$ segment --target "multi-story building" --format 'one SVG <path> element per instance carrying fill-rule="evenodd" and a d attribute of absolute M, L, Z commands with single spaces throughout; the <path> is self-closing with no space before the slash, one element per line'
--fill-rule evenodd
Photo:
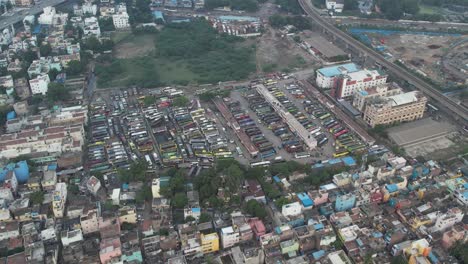
<path fill-rule="evenodd" d="M 81 229 L 75 229 L 77 230 L 66 231 L 62 231 L 61 236 L 61 241 L 63 246 L 66 247 L 73 244 L 78 242 L 83 241 L 83 235 Z"/>
<path fill-rule="evenodd" d="M 26 78 L 19 78 L 14 80 L 14 85 L 16 94 L 23 100 L 28 98 L 31 96 L 31 92 L 27 81 Z"/>
<path fill-rule="evenodd" d="M 326 7 L 328 11 L 335 13 L 340 13 L 343 11 L 344 5 L 344 0 L 326 0 Z"/>
<path fill-rule="evenodd" d="M 442 213 L 438 215 L 435 221 L 434 226 L 431 227 L 431 231 L 434 232 L 444 231 L 452 227 L 456 224 L 462 221 L 463 218 L 465 214 L 457 207 L 456 207 L 449 209 L 446 213 Z"/>
<path fill-rule="evenodd" d="M 57 180 L 57 175 L 55 170 L 48 170 L 44 172 L 43 177 L 41 181 L 42 188 L 46 191 L 52 191 L 56 188 Z"/>
<path fill-rule="evenodd" d="M 221 235 L 221 240 L 223 249 L 228 248 L 233 246 L 239 242 L 239 232 L 235 232 L 232 226 L 227 227 L 223 228 L 222 228 L 220 233 Z"/>
<path fill-rule="evenodd" d="M 50 80 L 48 74 L 44 74 L 39 76 L 38 76 L 35 78 L 30 80 L 29 82 L 31 89 L 32 94 L 40 94 L 44 95 L 46 94 L 48 90 L 48 86 L 50 82 Z"/>
<path fill-rule="evenodd" d="M 335 210 L 338 211 L 343 211 L 348 210 L 354 207 L 356 202 L 356 198 L 355 194 L 351 193 L 347 193 L 347 194 L 337 196 L 336 198 L 335 205 Z"/>
<path fill-rule="evenodd" d="M 62 218 L 64 214 L 66 201 L 67 197 L 67 184 L 62 182 L 56 184 L 56 187 L 53 196 L 52 206 L 54 215 L 57 218 Z"/>
<path fill-rule="evenodd" d="M 343 98 L 353 96 L 355 92 L 379 85 L 385 85 L 388 76 L 378 70 L 372 70 L 364 69 L 359 71 L 343 74 L 337 77 L 335 89 L 332 91 L 334 96 L 338 98 Z"/>
<path fill-rule="evenodd" d="M 14 4 L 18 7 L 29 7 L 33 5 L 34 5 L 34 1 L 32 0 L 14 0 Z"/>
<path fill-rule="evenodd" d="M 80 223 L 83 234 L 87 234 L 94 233 L 99 231 L 99 224 L 97 211 L 98 210 L 94 209 L 93 210 L 89 210 L 87 213 L 80 216 Z"/>
<path fill-rule="evenodd" d="M 368 101 L 370 101 L 375 98 L 391 96 L 396 95 L 402 93 L 402 90 L 399 88 L 394 88 L 388 85 L 379 85 L 367 89 L 358 91 L 359 92 L 354 93 L 353 98 L 353 106 L 358 110 L 362 112 L 364 111 Z"/>
<path fill-rule="evenodd" d="M 287 217 L 290 216 L 296 216 L 302 213 L 302 207 L 300 203 L 298 202 L 294 202 L 292 203 L 286 204 L 282 206 L 282 212 L 283 216 Z"/>
<path fill-rule="evenodd" d="M 349 264 L 353 263 L 349 258 L 346 253 L 342 250 L 338 250 L 340 251 L 333 252 L 328 254 L 324 263 L 335 264 Z"/>
<path fill-rule="evenodd" d="M 102 264 L 113 263 L 113 261 L 118 260 L 122 254 L 121 246 L 121 242 L 119 237 L 115 237 L 117 238 L 109 238 L 101 240 L 99 256 Z"/>
<path fill-rule="evenodd" d="M 368 102 L 365 110 L 363 120 L 372 127 L 378 125 L 382 125 L 415 120 L 423 117 L 427 101 L 427 98 L 418 91 L 414 91 L 406 93 L 386 97 L 382 97 Z"/>
<path fill-rule="evenodd" d="M 322 68 L 317 70 L 316 75 L 316 84 L 321 88 L 331 88 L 335 87 L 336 83 L 336 78 L 340 76 L 341 75 L 350 73 L 358 71 L 359 69 L 356 64 L 352 63 L 349 63 L 345 64 L 338 65 Z"/>
<path fill-rule="evenodd" d="M 119 12 L 117 13 L 112 15 L 113 23 L 115 28 L 118 29 L 126 29 L 130 27 L 129 20 L 129 16 L 127 12 Z"/>
<path fill-rule="evenodd" d="M 99 27 L 98 19 L 95 17 L 84 18 L 84 29 L 83 27 L 84 36 L 89 37 L 87 36 L 91 36 L 100 37 L 101 36 L 100 25 Z"/>
<path fill-rule="evenodd" d="M 137 220 L 136 208 L 135 207 L 125 206 L 119 209 L 119 222 L 121 223 L 125 223 L 136 224 Z"/>
<path fill-rule="evenodd" d="M 219 249 L 219 238 L 217 233 L 211 233 L 206 235 L 202 234 L 200 236 L 202 251 L 205 255 L 206 254 L 218 251 Z"/>

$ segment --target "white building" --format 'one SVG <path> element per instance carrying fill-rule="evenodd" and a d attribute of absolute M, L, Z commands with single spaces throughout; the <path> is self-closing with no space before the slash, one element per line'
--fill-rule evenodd
<path fill-rule="evenodd" d="M 119 13 L 112 15 L 113 23 L 116 29 L 125 29 L 130 27 L 129 20 L 129 16 L 127 12 L 119 12 Z"/>
<path fill-rule="evenodd" d="M 29 81 L 30 87 L 32 94 L 40 94 L 44 95 L 46 94 L 48 90 L 48 86 L 50 82 L 50 80 L 48 74 L 43 74 L 39 76 L 38 76 L 34 79 L 32 79 Z"/>
<path fill-rule="evenodd" d="M 295 216 L 301 214 L 302 207 L 300 203 L 298 202 L 294 202 L 292 203 L 286 204 L 282 206 L 282 212 L 283 216 L 287 217 L 290 216 Z"/>
<path fill-rule="evenodd" d="M 462 221 L 464 214 L 458 207 L 454 207 L 454 208 L 449 209 L 446 213 L 438 215 L 434 225 L 431 229 L 432 232 L 444 231 L 458 223 Z"/>
<path fill-rule="evenodd" d="M 90 18 L 85 18 L 84 23 L 84 29 L 83 27 L 84 35 L 87 36 L 91 36 L 100 37 L 101 35 L 100 27 L 98 21 L 99 20 L 95 17 L 88 17 Z"/>
<path fill-rule="evenodd" d="M 62 218 L 64 214 L 66 201 L 67 197 L 67 184 L 62 182 L 56 184 L 56 188 L 53 194 L 53 201 L 52 203 L 54 216 L 57 218 Z"/>
<path fill-rule="evenodd" d="M 232 226 L 230 226 L 221 229 L 221 237 L 222 247 L 225 249 L 233 246 L 239 242 L 239 233 L 234 231 L 234 230 Z"/>
<path fill-rule="evenodd" d="M 65 248 L 66 247 L 76 242 L 83 241 L 83 235 L 81 229 L 75 229 L 77 230 L 67 231 L 63 231 L 61 234 L 61 238 L 62 244 Z"/>
<path fill-rule="evenodd" d="M 345 74 L 338 77 L 336 83 L 335 94 L 334 92 L 335 97 L 340 98 L 352 96 L 357 91 L 364 90 L 376 86 L 385 84 L 387 80 L 387 76 L 377 70 L 371 70 L 365 69 L 358 71 Z"/>
<path fill-rule="evenodd" d="M 54 17 L 56 14 L 56 12 L 55 7 L 50 6 L 43 8 L 43 12 L 38 18 L 38 22 L 39 24 L 48 25 L 52 25 Z"/>
<path fill-rule="evenodd" d="M 0 36 L 0 45 L 7 45 L 11 44 L 13 39 L 14 34 L 15 33 L 9 30 L 11 29 L 8 28 L 4 28 Z"/>
<path fill-rule="evenodd" d="M 31 32 L 31 26 L 34 25 L 35 21 L 35 16 L 33 15 L 27 15 L 29 16 L 25 16 L 23 20 L 23 25 L 25 29 L 26 32 Z"/>
<path fill-rule="evenodd" d="M 83 14 L 87 14 L 96 15 L 97 11 L 97 5 L 94 4 L 90 2 L 85 2 L 82 7 L 82 10 Z"/>
<path fill-rule="evenodd" d="M 358 71 L 359 69 L 357 65 L 353 63 L 346 63 L 348 64 L 344 64 L 327 67 L 319 69 L 316 72 L 316 83 L 318 87 L 327 89 L 328 88 L 332 88 L 335 86 L 336 78 L 337 77 L 343 74 L 345 74 Z"/>
<path fill-rule="evenodd" d="M 340 13 L 343 11 L 344 5 L 344 0 L 326 0 L 326 7 L 328 11 L 335 13 Z"/>
<path fill-rule="evenodd" d="M 99 179 L 94 176 L 91 176 L 87 182 L 86 185 L 87 189 L 94 195 L 96 195 L 99 190 L 101 186 Z"/>
<path fill-rule="evenodd" d="M 153 198 L 159 198 L 161 197 L 160 192 L 160 179 L 158 178 L 154 179 L 153 179 L 151 188 L 152 190 L 152 194 Z"/>

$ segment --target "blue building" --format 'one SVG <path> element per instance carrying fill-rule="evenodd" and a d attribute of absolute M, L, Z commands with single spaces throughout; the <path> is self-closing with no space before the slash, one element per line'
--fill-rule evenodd
<path fill-rule="evenodd" d="M 4 182 L 5 178 L 9 171 L 14 171 L 16 178 L 19 183 L 25 183 L 28 181 L 29 177 L 29 169 L 28 165 L 26 161 L 21 161 L 17 163 L 11 163 L 9 164 L 0 171 L 0 182 Z"/>
<path fill-rule="evenodd" d="M 335 203 L 335 209 L 337 212 L 341 211 L 345 211 L 353 208 L 356 202 L 356 197 L 354 194 L 350 193 L 347 194 L 338 196 L 337 197 Z"/>
<path fill-rule="evenodd" d="M 16 112 L 14 111 L 10 111 L 12 112 L 8 112 L 6 118 L 7 120 L 11 120 L 16 118 Z"/>
<path fill-rule="evenodd" d="M 297 195 L 298 199 L 300 200 L 302 204 L 305 208 L 313 206 L 314 203 L 313 202 L 310 198 L 306 193 L 300 193 L 298 194 Z"/>

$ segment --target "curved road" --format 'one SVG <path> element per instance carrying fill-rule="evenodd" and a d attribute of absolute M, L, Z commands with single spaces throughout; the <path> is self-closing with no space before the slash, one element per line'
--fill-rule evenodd
<path fill-rule="evenodd" d="M 377 52 L 358 41 L 335 27 L 323 18 L 320 15 L 311 5 L 310 0 L 299 0 L 300 5 L 307 15 L 312 18 L 314 22 L 355 49 L 366 54 L 376 62 L 385 67 L 394 74 L 407 81 L 428 96 L 432 98 L 458 117 L 466 124 L 468 121 L 468 110 L 464 107 L 454 102 L 447 98 L 439 91 L 430 85 L 410 73 L 404 69 L 386 60 Z"/>

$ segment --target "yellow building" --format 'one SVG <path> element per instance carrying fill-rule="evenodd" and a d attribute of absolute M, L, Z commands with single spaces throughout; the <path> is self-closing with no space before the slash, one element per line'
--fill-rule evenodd
<path fill-rule="evenodd" d="M 413 91 L 412 92 L 404 93 L 392 96 L 378 98 L 373 100 L 368 103 L 364 112 L 363 120 L 372 127 L 378 125 L 384 125 L 402 122 L 411 121 L 422 118 L 424 113 L 427 100 L 419 91 Z"/>
<path fill-rule="evenodd" d="M 212 233 L 205 235 L 201 234 L 200 239 L 201 240 L 202 252 L 205 254 L 213 252 L 219 251 L 219 237 L 217 233 Z"/>
<path fill-rule="evenodd" d="M 137 222 L 137 215 L 135 207 L 126 206 L 119 209 L 119 221 L 121 224 L 124 223 L 136 224 Z"/>

